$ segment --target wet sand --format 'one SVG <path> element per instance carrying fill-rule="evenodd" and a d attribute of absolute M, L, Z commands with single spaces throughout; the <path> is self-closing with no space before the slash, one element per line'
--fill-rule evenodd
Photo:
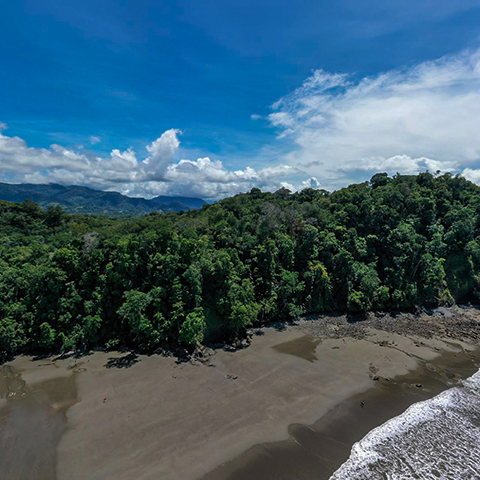
<path fill-rule="evenodd" d="M 427 364 L 423 363 L 415 370 L 406 375 L 387 380 L 380 378 L 373 388 L 363 393 L 355 395 L 340 403 L 313 425 L 293 424 L 289 426 L 289 438 L 285 441 L 256 445 L 239 457 L 219 467 L 202 478 L 202 480 L 277 480 L 327 480 L 349 457 L 352 445 L 363 438 L 371 430 L 403 412 L 414 403 L 428 399 L 453 386 L 458 380 L 467 378 L 477 371 L 480 363 L 480 349 L 473 352 L 445 353 Z"/>
<path fill-rule="evenodd" d="M 20 373 L 31 391 L 49 392 L 48 381 L 73 379 L 74 389 L 67 395 L 52 397 L 41 405 L 63 405 L 54 418 L 62 420 L 61 428 L 48 430 L 33 429 L 37 439 L 47 437 L 54 440 L 44 442 L 55 455 L 46 455 L 24 440 L 12 443 L 12 435 L 28 435 L 29 429 L 20 423 L 17 434 L 0 423 L 0 440 L 10 451 L 4 454 L 7 478 L 48 478 L 39 476 L 17 476 L 23 449 L 31 456 L 51 458 L 47 465 L 56 464 L 56 479 L 155 479 L 170 480 L 273 478 L 319 478 L 321 468 L 325 479 L 348 455 L 351 445 L 374 426 L 404 410 L 411 403 L 435 395 L 446 383 L 430 369 L 438 369 L 435 362 L 467 375 L 474 363 L 463 351 L 474 347 L 458 341 L 444 341 L 370 330 L 367 338 L 312 338 L 299 326 L 291 326 L 282 331 L 264 327 L 248 348 L 232 352 L 217 350 L 208 364 L 177 363 L 174 357 L 145 356 L 100 352 L 76 360 L 60 359 L 37 362 L 23 356 L 8 364 Z M 2 412 L 13 400 L 0 400 Z M 43 422 L 48 408 L 39 415 Z M 365 401 L 365 408 L 359 407 L 360 398 Z"/>
<path fill-rule="evenodd" d="M 56 449 L 66 427 L 66 413 L 69 407 L 77 402 L 77 394 L 74 373 L 64 376 L 46 379 L 31 385 L 24 380 L 20 371 L 9 365 L 0 366 L 0 445 L 0 463 L 2 478 L 14 480 L 28 480 L 32 479 L 45 480 L 55 479 L 57 462 Z"/>

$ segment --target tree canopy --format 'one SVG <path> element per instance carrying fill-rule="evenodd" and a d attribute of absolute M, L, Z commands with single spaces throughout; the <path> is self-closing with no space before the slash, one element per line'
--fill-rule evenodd
<path fill-rule="evenodd" d="M 141 351 L 152 351 L 160 346 L 193 345 L 206 339 L 227 339 L 240 335 L 249 327 L 271 321 L 293 319 L 305 313 L 336 311 L 355 312 L 382 309 L 409 309 L 419 305 L 436 306 L 477 297 L 480 293 L 480 188 L 460 176 L 424 174 L 414 176 L 377 174 L 369 181 L 332 192 L 308 189 L 293 194 L 284 189 L 272 194 L 257 189 L 203 207 L 198 211 L 149 215 L 125 219 L 66 214 L 59 206 L 44 210 L 29 200 L 22 203 L 0 202 L 0 356 L 29 352 L 47 352 L 99 346 L 136 348 Z"/>

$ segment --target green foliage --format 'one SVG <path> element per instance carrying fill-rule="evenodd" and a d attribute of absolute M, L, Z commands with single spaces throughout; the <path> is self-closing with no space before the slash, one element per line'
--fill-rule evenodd
<path fill-rule="evenodd" d="M 228 318 L 229 322 L 228 325 L 235 334 L 242 332 L 245 328 L 249 327 L 256 321 L 259 309 L 258 305 L 255 301 L 255 294 L 253 285 L 249 279 L 243 280 L 241 285 L 236 284 L 231 287 L 229 294 L 231 306 L 231 311 Z"/>
<path fill-rule="evenodd" d="M 50 350 L 54 347 L 55 343 L 56 336 L 55 331 L 46 321 L 40 325 L 39 330 L 38 345 L 41 349 L 46 351 Z"/>
<path fill-rule="evenodd" d="M 145 313 L 152 300 L 151 295 L 135 290 L 127 291 L 124 296 L 125 300 L 118 312 L 119 317 L 123 320 L 124 334 L 128 342 L 133 343 L 143 350 L 148 350 L 154 348 L 158 343 L 160 339 L 160 335 L 158 331 L 149 319 Z"/>
<path fill-rule="evenodd" d="M 203 341 L 204 335 L 206 328 L 205 316 L 201 307 L 196 307 L 193 311 L 188 314 L 180 329 L 179 334 L 179 338 L 180 342 L 185 343 L 190 345 L 194 345 Z"/>
<path fill-rule="evenodd" d="M 16 353 L 21 350 L 25 342 L 25 335 L 20 325 L 14 320 L 8 317 L 0 320 L 0 358 Z"/>
<path fill-rule="evenodd" d="M 445 305 L 480 295 L 480 189 L 460 176 L 421 174 L 417 176 L 391 176 L 381 173 L 362 183 L 331 193 L 309 189 L 293 194 L 284 189 L 274 194 L 256 190 L 204 206 L 201 210 L 122 219 L 82 215 L 69 215 L 54 206 L 45 211 L 29 200 L 19 204 L 0 201 L 0 357 L 26 352 L 46 352 L 105 346 L 109 348 L 128 347 L 150 352 L 164 344 L 192 346 L 207 339 L 224 339 L 243 335 L 246 328 L 270 321 L 293 319 L 304 313 L 335 311 L 363 312 L 367 310 Z"/>

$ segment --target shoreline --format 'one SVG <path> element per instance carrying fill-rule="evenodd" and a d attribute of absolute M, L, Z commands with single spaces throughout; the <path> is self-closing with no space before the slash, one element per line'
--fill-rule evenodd
<path fill-rule="evenodd" d="M 367 418 L 375 402 L 370 392 L 382 389 L 392 392 L 400 377 L 411 375 L 424 365 L 433 368 L 442 358 L 456 370 L 462 371 L 458 359 L 477 346 L 480 326 L 480 313 L 475 309 L 454 310 L 452 316 L 410 315 L 384 317 L 353 323 L 340 316 L 303 320 L 280 331 L 273 326 L 257 329 L 250 346 L 236 351 L 216 350 L 205 364 L 195 362 L 178 363 L 174 357 L 140 356 L 115 352 L 98 352 L 81 358 L 32 360 L 22 356 L 7 364 L 17 371 L 31 392 L 41 389 L 42 382 L 75 377 L 75 400 L 57 412 L 50 398 L 44 404 L 67 422 L 55 450 L 56 479 L 83 479 L 87 471 L 91 479 L 156 479 L 175 480 L 222 479 L 230 467 L 229 478 L 256 478 L 238 472 L 247 466 L 244 456 L 267 445 L 272 459 L 273 450 L 283 452 L 283 461 L 288 463 L 288 445 L 278 445 L 294 440 L 315 451 L 334 452 L 321 454 L 332 470 L 350 451 L 350 444 L 376 425 L 367 422 L 354 428 L 356 435 L 343 438 L 333 434 L 344 421 L 342 415 L 352 411 L 347 423 L 359 418 L 358 410 Z M 302 454 L 294 462 L 303 468 L 301 476 L 285 477 L 286 466 L 280 478 L 308 478 L 308 468 L 318 468 L 318 462 L 312 462 L 304 447 L 299 447 Z M 412 387 L 413 397 L 419 400 L 421 395 L 434 396 L 437 383 L 428 386 L 435 372 L 428 370 L 420 388 Z M 258 478 L 268 478 L 268 459 L 254 462 Z M 401 412 L 391 408 L 385 408 L 385 420 Z M 0 414 L 11 400 L 0 399 Z M 442 329 L 445 324 L 453 327 L 445 336 Z M 365 400 L 365 409 L 359 407 L 359 399 Z M 328 427 L 322 440 L 318 436 Z M 434 332 L 439 332 L 442 338 L 436 338 Z M 28 437 L 28 425 L 23 434 Z"/>
<path fill-rule="evenodd" d="M 434 397 L 477 372 L 480 366 L 480 347 L 472 352 L 444 353 L 430 362 L 421 363 L 415 371 L 387 380 L 381 379 L 368 391 L 356 394 L 338 404 L 320 419 L 311 425 L 293 424 L 289 426 L 289 438 L 281 441 L 255 445 L 239 457 L 227 462 L 201 478 L 201 480 L 239 480 L 243 479 L 262 480 L 286 479 L 317 480 L 328 480 L 333 474 L 349 457 L 353 444 L 359 441 L 372 430 L 404 412 L 411 405 Z"/>

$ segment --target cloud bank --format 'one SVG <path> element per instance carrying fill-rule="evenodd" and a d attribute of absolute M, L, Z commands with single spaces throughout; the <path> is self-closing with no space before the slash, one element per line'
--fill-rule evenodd
<path fill-rule="evenodd" d="M 426 170 L 463 172 L 468 178 L 480 178 L 477 170 L 480 165 L 480 50 L 446 57 L 400 70 L 395 70 L 355 81 L 351 76 L 344 74 L 332 74 L 318 69 L 297 90 L 274 103 L 268 122 L 278 130 L 278 138 L 292 142 L 293 148 L 283 157 L 286 162 L 319 179 L 326 187 L 335 188 L 359 179 L 363 180 L 376 171 L 415 173 Z"/>
<path fill-rule="evenodd" d="M 179 131 L 174 129 L 168 130 L 146 147 L 147 156 L 141 160 L 137 157 L 137 153 L 130 148 L 124 151 L 117 149 L 112 150 L 109 157 L 101 157 L 78 152 L 55 144 L 47 148 L 30 148 L 22 138 L 4 135 L 7 125 L 0 123 L 0 180 L 11 183 L 27 182 L 32 183 L 55 183 L 84 185 L 99 189 L 119 191 L 129 195 L 150 197 L 161 194 L 182 195 L 192 195 L 215 199 L 257 187 L 267 190 L 275 190 L 281 187 L 283 179 L 296 170 L 290 166 L 285 165 L 263 168 L 258 171 L 250 167 L 240 170 L 229 170 L 219 161 L 206 157 L 195 160 L 183 159 L 175 161 L 180 146 Z"/>

